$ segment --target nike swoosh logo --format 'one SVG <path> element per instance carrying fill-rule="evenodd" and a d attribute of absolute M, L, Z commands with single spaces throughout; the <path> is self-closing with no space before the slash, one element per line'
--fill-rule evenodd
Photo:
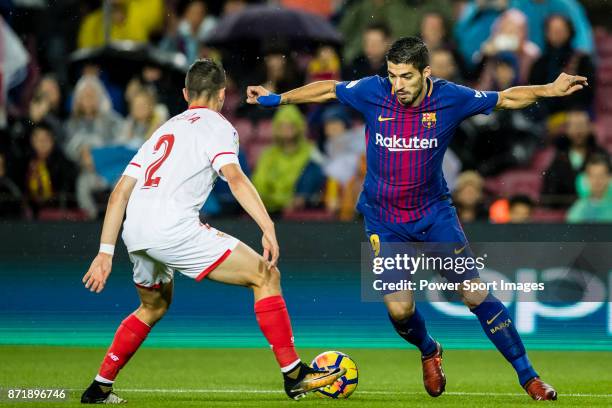
<path fill-rule="evenodd" d="M 503 312 L 503 309 L 499 311 L 494 317 L 489 320 L 486 321 L 487 325 L 488 325 L 492 324 L 495 319 Z"/>
<path fill-rule="evenodd" d="M 388 121 L 396 119 L 393 117 L 382 117 L 382 115 L 379 115 L 378 120 L 380 122 Z"/>
<path fill-rule="evenodd" d="M 462 251 L 463 252 L 467 245 L 464 245 L 464 246 L 458 249 L 454 249 L 454 253 L 455 255 L 459 255 Z"/>

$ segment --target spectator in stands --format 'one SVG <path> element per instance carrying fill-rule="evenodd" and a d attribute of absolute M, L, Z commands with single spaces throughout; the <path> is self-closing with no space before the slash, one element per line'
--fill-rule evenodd
<path fill-rule="evenodd" d="M 595 154 L 608 154 L 597 144 L 593 133 L 592 126 L 588 112 L 581 110 L 572 110 L 567 113 L 566 134 L 556 139 L 556 153 L 550 167 L 545 171 L 542 190 L 542 203 L 552 207 L 566 207 L 576 199 L 576 178 L 583 170 L 590 157 Z"/>
<path fill-rule="evenodd" d="M 307 82 L 312 82 L 320 80 L 340 80 L 341 72 L 340 59 L 334 47 L 327 45 L 323 45 L 318 48 L 314 57 L 309 63 L 307 67 Z"/>
<path fill-rule="evenodd" d="M 526 223 L 530 222 L 534 206 L 535 205 L 532 199 L 526 195 L 514 195 L 510 199 L 504 198 L 498 199 L 492 203 L 489 209 L 489 219 L 491 222 L 500 224 L 507 223 Z"/>
<path fill-rule="evenodd" d="M 534 202 L 529 196 L 525 195 L 517 195 L 510 198 L 508 203 L 509 209 L 509 223 L 530 223 L 534 206 Z"/>
<path fill-rule="evenodd" d="M 27 200 L 35 216 L 41 209 L 51 207 L 65 207 L 68 201 L 73 201 L 72 195 L 75 189 L 75 177 L 76 173 L 74 164 L 67 159 L 56 145 L 52 128 L 40 122 L 33 129 L 31 135 L 31 145 L 32 151 L 25 177 L 26 181 Z"/>
<path fill-rule="evenodd" d="M 479 82 L 477 85 L 478 89 L 483 89 L 499 91 L 518 85 L 520 80 L 519 75 L 519 63 L 515 54 L 508 51 L 502 51 L 490 57 L 488 66 L 484 70 Z"/>
<path fill-rule="evenodd" d="M 491 64 L 486 64 L 489 60 L 499 53 L 513 53 L 518 62 L 518 83 L 523 85 L 527 83 L 531 67 L 535 61 L 540 55 L 540 51 L 539 47 L 529 40 L 527 30 L 527 19 L 526 15 L 515 9 L 510 9 L 501 14 L 494 22 L 489 38 L 482 44 L 479 58 L 479 62 L 485 66 L 482 76 L 486 77 L 491 74 Z M 481 82 L 485 81 L 481 78 Z"/>
<path fill-rule="evenodd" d="M 458 49 L 467 68 L 474 73 L 480 60 L 480 49 L 482 44 L 486 41 L 490 34 L 494 22 L 508 7 L 509 0 L 476 0 L 467 3 L 464 7 L 462 12 L 454 26 L 454 38 L 458 45 Z"/>
<path fill-rule="evenodd" d="M 343 15 L 339 25 L 339 29 L 343 35 L 345 42 L 343 59 L 351 62 L 360 52 L 362 39 L 361 35 L 369 25 L 375 22 L 383 23 L 390 27 L 393 37 L 398 37 L 418 34 L 419 24 L 424 14 L 429 11 L 441 11 L 449 22 L 452 16 L 452 5 L 450 0 L 430 0 L 426 1 L 418 0 L 389 1 L 384 0 L 358 0 L 349 4 Z"/>
<path fill-rule="evenodd" d="M 458 83 L 463 82 L 460 72 L 453 53 L 449 50 L 445 48 L 437 48 L 439 49 L 430 50 L 430 59 L 431 75 L 435 77 Z"/>
<path fill-rule="evenodd" d="M 174 116 L 182 112 L 186 107 L 185 102 L 180 92 L 176 92 L 176 85 L 170 75 L 164 75 L 160 67 L 153 65 L 145 65 L 137 76 L 131 79 L 126 89 L 125 95 L 125 99 L 129 102 L 135 94 L 145 89 L 157 95 L 158 103 L 155 110 L 164 115 Z"/>
<path fill-rule="evenodd" d="M 30 103 L 29 110 L 29 115 L 27 119 L 30 125 L 44 122 L 53 129 L 53 133 L 57 142 L 62 143 L 65 137 L 61 120 L 59 115 L 60 111 L 59 105 L 61 105 L 60 95 L 55 94 L 58 89 L 54 90 L 53 80 L 47 80 L 47 85 L 41 82 Z M 45 91 L 43 85 L 50 88 Z"/>
<path fill-rule="evenodd" d="M 290 53 L 282 49 L 283 46 L 271 46 L 265 52 L 262 76 L 262 83 L 264 87 L 268 87 L 275 90 L 271 92 L 281 93 L 299 86 L 303 83 L 303 77 L 300 73 L 293 58 Z"/>
<path fill-rule="evenodd" d="M 46 74 L 41 79 L 34 94 L 43 96 L 49 105 L 49 113 L 59 119 L 65 119 L 67 116 L 67 112 L 65 112 L 62 96 L 60 85 L 54 75 L 50 74 Z"/>
<path fill-rule="evenodd" d="M 458 213 L 459 218 L 462 223 L 468 223 L 476 221 L 482 221 L 487 220 L 487 211 L 484 202 L 484 195 L 483 191 L 484 181 L 482 177 L 475 171 L 465 171 L 459 175 L 453 194 L 453 201 Z"/>
<path fill-rule="evenodd" d="M 103 192 L 109 189 L 108 182 L 99 176 L 95 169 L 93 157 L 90 152 L 92 148 L 109 146 L 117 143 L 123 124 L 123 119 L 115 112 L 111 108 L 110 100 L 100 80 L 94 76 L 83 76 L 76 84 L 73 99 L 73 105 L 71 115 L 66 125 L 66 131 L 67 139 L 63 147 L 68 158 L 78 163 L 80 168 L 80 173 L 77 180 L 77 200 L 80 206 L 92 219 L 97 217 L 98 209 L 94 196 L 95 192 Z"/>
<path fill-rule="evenodd" d="M 156 110 L 157 103 L 155 94 L 150 90 L 146 89 L 142 89 L 132 96 L 130 102 L 130 113 L 123 125 L 123 129 L 116 142 L 138 150 L 142 144 L 148 139 L 159 126 L 167 120 L 167 114 Z"/>
<path fill-rule="evenodd" d="M 163 0 L 111 0 L 111 17 L 110 40 L 129 40 L 143 43 L 147 41 L 152 33 L 156 31 L 161 25 L 164 13 L 164 4 Z M 104 14 L 101 7 L 85 17 L 82 22 L 78 35 L 78 48 L 82 48 L 97 47 L 105 45 L 104 31 Z"/>
<path fill-rule="evenodd" d="M 116 84 L 111 78 L 108 73 L 103 70 L 100 65 L 92 62 L 90 62 L 85 64 L 82 68 L 80 77 L 95 77 L 100 81 L 111 103 L 113 110 L 123 115 L 127 113 L 124 95 L 124 86 Z M 68 97 L 67 105 L 72 106 L 74 95 L 74 93 Z"/>
<path fill-rule="evenodd" d="M 30 102 L 27 115 L 21 118 L 14 118 L 10 124 L 6 149 L 11 163 L 9 173 L 14 180 L 18 180 L 18 184 L 22 190 L 25 188 L 23 176 L 27 169 L 28 154 L 31 148 L 30 141 L 30 136 L 34 127 L 38 124 L 44 122 L 46 126 L 51 127 L 56 143 L 60 145 L 64 142 L 65 136 L 62 123 L 53 110 L 53 105 L 57 106 L 57 102 L 53 84 L 42 85 L 45 83 L 41 81 L 37 87 L 33 96 Z"/>
<path fill-rule="evenodd" d="M 362 46 L 361 53 L 344 69 L 343 76 L 343 80 L 354 80 L 373 75 L 387 76 L 387 71 L 385 55 L 390 46 L 391 32 L 388 26 L 382 23 L 375 23 L 368 26 L 362 35 Z"/>
<path fill-rule="evenodd" d="M 76 83 L 73 99 L 72 111 L 65 130 L 67 138 L 64 148 L 66 155 L 75 162 L 79 162 L 84 149 L 91 147 L 103 146 L 115 143 L 124 121 L 111 107 L 110 99 L 100 80 L 94 76 L 84 76 Z"/>
<path fill-rule="evenodd" d="M 351 116 L 342 105 L 333 105 L 326 108 L 322 115 L 323 131 L 325 138 L 325 158 L 323 166 L 323 171 L 327 179 L 325 191 L 325 205 L 328 211 L 338 215 L 339 219 L 344 221 L 353 220 L 355 213 L 355 205 L 362 187 L 361 165 L 365 154 L 365 144 L 358 142 L 363 129 L 359 128 L 351 129 Z"/>
<path fill-rule="evenodd" d="M 577 49 L 589 54 L 594 54 L 594 47 L 592 29 L 583 6 L 576 0 L 511 0 L 511 7 L 521 10 L 525 15 L 529 16 L 528 25 L 529 38 L 540 48 L 545 47 L 545 22 L 551 15 L 556 14 L 564 15 L 570 19 L 576 31 L 572 41 L 573 48 Z"/>
<path fill-rule="evenodd" d="M 447 48 L 449 45 L 448 33 L 444 17 L 441 13 L 432 11 L 424 14 L 420 24 L 420 36 L 430 50 L 440 48 Z"/>
<path fill-rule="evenodd" d="M 186 56 L 189 63 L 193 62 L 198 58 L 199 50 L 199 44 L 205 40 L 215 27 L 217 23 L 216 18 L 208 14 L 206 2 L 202 0 L 190 0 L 183 5 L 179 10 L 181 17 L 181 21 L 176 21 L 176 16 L 173 14 L 168 14 L 170 19 L 166 33 L 159 46 L 163 50 L 182 53 Z"/>
<path fill-rule="evenodd" d="M 233 14 L 242 11 L 248 4 L 247 5 L 247 0 L 226 0 L 223 5 L 223 9 L 222 16 L 225 16 Z"/>
<path fill-rule="evenodd" d="M 22 214 L 22 195 L 20 190 L 16 183 L 7 176 L 6 159 L 5 155 L 0 153 L 0 217 L 5 218 L 19 218 Z"/>
<path fill-rule="evenodd" d="M 453 58 L 453 62 L 457 71 L 457 68 L 463 77 L 465 69 L 461 54 L 457 51 L 455 43 L 452 40 L 449 35 L 448 23 L 442 13 L 437 11 L 433 11 L 425 13 L 421 21 L 420 28 L 420 35 L 430 51 L 430 55 L 434 51 L 442 49 L 446 50 L 452 54 Z"/>
<path fill-rule="evenodd" d="M 612 197 L 608 194 L 610 185 L 610 176 L 611 170 L 609 158 L 603 155 L 593 155 L 587 162 L 585 170 L 590 190 L 590 196 L 586 198 L 579 198 L 572 206 L 567 215 L 567 221 L 573 223 L 599 223 L 603 222 L 608 223 L 612 222 Z"/>
<path fill-rule="evenodd" d="M 322 161 L 321 155 L 312 143 L 306 140 L 306 121 L 299 109 L 293 105 L 286 105 L 277 110 L 273 118 L 272 129 L 274 140 L 274 144 L 263 151 L 256 165 L 253 176 L 253 182 L 268 210 L 273 213 L 278 213 L 284 210 L 301 209 L 320 201 L 320 194 L 324 179 L 320 165 Z"/>
<path fill-rule="evenodd" d="M 284 44 L 270 44 L 264 52 L 263 62 L 258 68 L 255 73 L 255 77 L 251 83 L 258 83 L 275 93 L 281 93 L 303 85 L 304 81 L 303 73 L 299 71 L 293 57 L 285 49 Z M 238 109 L 237 115 L 247 117 L 254 121 L 271 118 L 274 114 L 274 110 L 266 109 L 262 109 L 248 104 L 244 101 Z"/>
<path fill-rule="evenodd" d="M 572 39 L 575 35 L 573 27 L 570 20 L 562 15 L 556 14 L 548 18 L 546 22 L 546 45 L 542 55 L 532 67 L 529 82 L 533 84 L 543 84 L 553 82 L 562 71 L 571 75 L 581 75 L 589 78 L 589 86 L 580 92 L 563 99 L 563 101 L 545 99 L 540 102 L 545 107 L 548 114 L 553 114 L 563 110 L 568 106 L 579 106 L 585 109 L 589 109 L 594 97 L 595 83 L 595 69 L 592 59 L 588 54 L 573 48 Z"/>
<path fill-rule="evenodd" d="M 484 176 L 492 176 L 510 168 L 528 164 L 540 141 L 539 135 L 541 127 L 529 118 L 524 111 L 516 110 L 501 110 L 492 112 L 488 117 L 482 115 L 470 118 L 462 123 L 451 145 L 454 150 L 459 156 L 465 168 L 474 168 Z M 478 87 L 482 89 L 487 89 L 500 91 L 516 85 L 518 80 L 518 63 L 513 53 L 505 52 L 493 57 L 490 61 L 490 65 L 487 69 L 490 73 Z"/>

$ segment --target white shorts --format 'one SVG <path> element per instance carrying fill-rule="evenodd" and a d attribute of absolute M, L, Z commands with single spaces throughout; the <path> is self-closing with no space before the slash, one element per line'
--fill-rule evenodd
<path fill-rule="evenodd" d="M 203 279 L 229 256 L 240 240 L 206 225 L 201 227 L 199 231 L 187 240 L 175 246 L 160 248 L 152 248 L 130 252 L 129 257 L 133 264 L 133 280 L 137 286 L 147 288 L 159 288 L 162 283 L 170 282 L 173 278 L 174 269 L 198 282 Z"/>

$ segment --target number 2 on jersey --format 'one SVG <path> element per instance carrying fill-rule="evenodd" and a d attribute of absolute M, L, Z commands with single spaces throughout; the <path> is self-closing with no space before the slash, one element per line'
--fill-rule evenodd
<path fill-rule="evenodd" d="M 154 188 L 158 186 L 162 177 L 154 177 L 154 175 L 159 169 L 170 154 L 172 150 L 175 138 L 173 134 L 167 134 L 160 137 L 154 147 L 154 153 L 157 153 L 163 146 L 164 150 L 162 156 L 149 165 L 145 173 L 145 180 L 143 188 Z"/>

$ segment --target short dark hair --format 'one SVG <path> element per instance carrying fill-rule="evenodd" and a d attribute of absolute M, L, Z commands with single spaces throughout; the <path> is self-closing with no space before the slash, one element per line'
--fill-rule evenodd
<path fill-rule="evenodd" d="M 186 11 L 191 4 L 196 3 L 200 3 L 204 4 L 205 7 L 207 7 L 207 4 L 205 0 L 179 0 L 177 5 L 176 6 L 176 11 L 178 16 L 182 16 Z"/>
<path fill-rule="evenodd" d="M 411 64 L 418 70 L 421 72 L 429 65 L 429 51 L 423 40 L 417 37 L 402 37 L 393 43 L 386 56 L 387 61 L 396 64 Z"/>
<path fill-rule="evenodd" d="M 569 31 L 569 34 L 568 43 L 572 42 L 572 41 L 576 35 L 576 31 L 573 22 L 566 16 L 562 14 L 556 13 L 550 15 L 544 20 L 545 34 L 548 29 L 550 24 L 553 19 L 559 18 L 565 22 L 568 27 Z"/>
<path fill-rule="evenodd" d="M 187 91 L 189 99 L 195 99 L 202 96 L 209 98 L 216 92 L 225 87 L 226 81 L 225 72 L 222 67 L 211 59 L 207 58 L 197 60 L 190 66 L 185 79 L 185 87 Z"/>
<path fill-rule="evenodd" d="M 511 208 L 518 204 L 522 204 L 527 206 L 531 208 L 533 208 L 535 204 L 533 200 L 528 196 L 523 194 L 519 194 L 521 195 L 516 195 L 511 197 L 509 200 L 509 207 Z"/>
<path fill-rule="evenodd" d="M 608 173 L 612 172 L 612 166 L 611 164 L 608 156 L 602 153 L 595 153 L 590 156 L 587 161 L 585 165 L 585 169 L 588 167 L 596 165 L 601 165 L 605 166 L 608 172 Z"/>
<path fill-rule="evenodd" d="M 383 22 L 377 21 L 372 23 L 367 26 L 365 31 L 379 31 L 383 34 L 385 38 L 389 38 L 392 35 L 390 27 L 385 23 Z"/>
<path fill-rule="evenodd" d="M 31 127 L 30 135 L 34 133 L 35 131 L 40 130 L 48 132 L 52 137 L 53 138 L 55 138 L 55 130 L 48 121 L 44 120 L 35 124 Z"/>

